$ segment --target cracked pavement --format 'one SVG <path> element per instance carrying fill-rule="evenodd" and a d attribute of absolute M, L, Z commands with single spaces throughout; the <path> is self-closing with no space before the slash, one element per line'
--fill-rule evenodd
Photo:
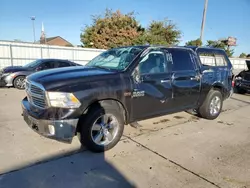
<path fill-rule="evenodd" d="M 212 121 L 201 119 L 187 113 L 183 112 L 139 122 L 143 126 L 136 129 L 126 125 L 123 138 L 116 147 L 106 153 L 94 154 L 81 148 L 77 138 L 69 145 L 46 139 L 37 135 L 25 125 L 20 114 L 20 101 L 24 95 L 23 91 L 17 91 L 13 89 L 0 89 L 0 99 L 1 103 L 0 116 L 0 188 L 9 188 L 16 187 L 21 188 L 42 187 L 46 188 L 93 187 L 177 187 L 202 188 L 206 187 L 233 188 L 250 188 L 250 126 L 249 122 L 250 98 L 246 95 L 235 95 L 229 100 L 224 103 L 223 112 L 217 119 Z"/>

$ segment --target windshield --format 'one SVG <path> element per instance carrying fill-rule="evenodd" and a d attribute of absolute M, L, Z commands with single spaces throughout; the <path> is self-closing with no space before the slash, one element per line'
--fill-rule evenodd
<path fill-rule="evenodd" d="M 86 66 L 94 66 L 98 67 L 111 69 L 118 70 L 123 70 L 128 67 L 128 66 L 134 59 L 144 48 L 145 47 L 120 47 L 122 48 L 117 48 L 111 49 L 102 53 L 93 59 L 88 63 L 87 62 Z"/>
<path fill-rule="evenodd" d="M 29 63 L 23 66 L 23 67 L 28 68 L 33 68 L 40 64 L 41 60 L 36 60 L 34 61 Z"/>

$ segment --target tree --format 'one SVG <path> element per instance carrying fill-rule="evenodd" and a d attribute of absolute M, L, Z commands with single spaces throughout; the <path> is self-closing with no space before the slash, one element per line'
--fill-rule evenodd
<path fill-rule="evenodd" d="M 93 19 L 93 24 L 85 27 L 80 36 L 82 42 L 84 47 L 97 48 L 107 49 L 121 46 L 134 45 L 139 45 L 148 43 L 151 44 L 170 45 L 174 45 L 178 44 L 181 36 L 181 33 L 171 21 L 166 19 L 162 21 L 152 21 L 147 29 L 143 28 L 136 19 L 133 12 L 127 14 L 123 14 L 118 10 L 114 12 L 107 9 L 104 15 L 94 16 Z"/>
<path fill-rule="evenodd" d="M 232 56 L 234 52 L 234 50 L 229 48 L 229 47 L 224 40 L 208 40 L 207 42 L 207 46 L 210 46 L 211 47 L 224 49 L 228 56 L 228 57 L 232 57 Z"/>
<path fill-rule="evenodd" d="M 166 19 L 162 21 L 152 21 L 146 31 L 146 42 L 150 43 L 150 44 L 169 45 L 175 45 L 179 43 L 179 40 L 181 36 L 181 34 L 180 30 L 178 30 L 175 24 L 171 22 L 171 20 Z"/>
<path fill-rule="evenodd" d="M 81 41 L 84 45 L 86 47 L 106 49 L 127 45 L 141 44 L 144 42 L 142 37 L 145 30 L 146 29 L 142 28 L 136 20 L 133 11 L 127 14 L 123 14 L 118 10 L 114 12 L 110 10 L 106 9 L 104 16 L 99 15 L 93 17 L 93 24 L 90 26 L 86 26 L 81 35 L 80 34 Z"/>
<path fill-rule="evenodd" d="M 202 46 L 202 42 L 199 38 L 195 40 L 191 40 L 185 43 L 187 44 L 184 45 L 189 46 Z"/>
<path fill-rule="evenodd" d="M 247 54 L 243 53 L 241 53 L 239 57 L 240 58 L 246 58 L 247 56 Z"/>

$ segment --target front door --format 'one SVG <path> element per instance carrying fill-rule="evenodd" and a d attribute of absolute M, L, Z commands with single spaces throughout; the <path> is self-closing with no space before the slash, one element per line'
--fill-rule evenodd
<path fill-rule="evenodd" d="M 139 63 L 134 72 L 132 80 L 133 80 L 132 101 L 132 119 L 135 120 L 142 119 L 148 117 L 152 117 L 159 114 L 166 112 L 167 110 L 171 108 L 172 93 L 171 78 L 171 74 L 169 70 L 167 62 L 166 55 L 162 49 L 153 49 L 147 53 L 144 57 L 142 57 Z"/>

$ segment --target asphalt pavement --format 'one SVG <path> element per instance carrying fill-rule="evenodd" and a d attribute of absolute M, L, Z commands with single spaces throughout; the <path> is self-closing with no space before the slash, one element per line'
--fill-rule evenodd
<path fill-rule="evenodd" d="M 76 136 L 72 144 L 66 144 L 41 137 L 28 128 L 22 118 L 20 101 L 25 95 L 24 91 L 20 91 L 12 89 L 0 89 L 0 188 L 10 188 L 14 187 L 23 188 L 39 188 L 98 187 L 140 187 L 144 188 L 155 187 L 178 187 L 202 188 L 206 187 L 233 188 L 250 188 L 250 126 L 249 122 L 250 96 L 246 95 L 234 95 L 224 103 L 222 114 L 215 120 L 205 120 L 184 112 L 174 114 L 139 122 L 143 126 L 137 129 L 126 126 L 123 138 L 116 147 L 105 153 L 95 154 L 85 150 L 80 144 Z"/>

